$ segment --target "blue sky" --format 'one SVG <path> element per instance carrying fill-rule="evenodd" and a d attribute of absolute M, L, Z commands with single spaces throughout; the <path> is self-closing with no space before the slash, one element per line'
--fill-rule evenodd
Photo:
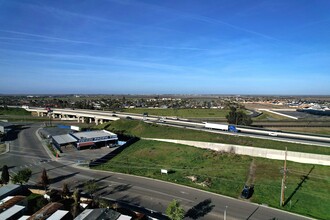
<path fill-rule="evenodd" d="M 151 0 L 147 1 L 123 0 L 78 0 L 74 1 L 30 0 L 0 0 L 0 94 L 92 93 L 115 94 L 229 94 L 330 95 L 330 0 L 311 0 L 234 0 Z"/>

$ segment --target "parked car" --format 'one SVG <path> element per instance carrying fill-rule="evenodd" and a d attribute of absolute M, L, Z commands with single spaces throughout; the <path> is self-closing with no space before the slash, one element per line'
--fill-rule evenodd
<path fill-rule="evenodd" d="M 249 185 L 251 186 L 244 185 L 243 189 L 241 193 L 241 198 L 248 199 L 251 197 L 252 197 L 252 196 L 254 192 L 254 185 Z"/>

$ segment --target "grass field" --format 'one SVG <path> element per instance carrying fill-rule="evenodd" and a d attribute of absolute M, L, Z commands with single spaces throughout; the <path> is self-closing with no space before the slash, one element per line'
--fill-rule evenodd
<path fill-rule="evenodd" d="M 143 108 L 140 108 L 136 109 L 125 109 L 124 112 L 135 113 L 142 114 L 146 112 L 150 115 L 165 116 L 169 116 L 185 118 L 225 118 L 228 113 L 228 110 L 218 109 L 155 109 Z"/>
<path fill-rule="evenodd" d="M 295 132 L 299 132 L 309 134 L 321 134 L 330 135 L 330 127 L 276 127 L 276 130 L 287 131 Z M 268 128 L 271 129 L 275 129 L 273 128 Z"/>
<path fill-rule="evenodd" d="M 268 204 L 273 207 L 279 208 L 281 173 L 282 161 L 270 160 L 217 152 L 209 150 L 200 149 L 183 145 L 153 141 L 141 140 L 130 146 L 110 161 L 96 168 L 99 169 L 108 170 L 153 178 L 173 182 L 238 198 L 244 184 L 248 182 L 255 185 L 255 192 L 251 200 L 252 202 Z M 288 203 L 283 209 L 321 219 L 330 219 L 330 214 L 327 209 L 330 205 L 330 200 L 328 196 L 330 192 L 330 168 L 323 166 L 315 166 L 307 178 L 296 191 Z M 288 164 L 289 172 L 286 193 L 286 199 L 290 196 L 301 182 L 303 177 L 312 169 L 312 165 L 301 164 L 290 162 Z M 160 175 L 160 169 L 169 169 L 169 175 Z M 250 169 L 252 163 L 254 168 Z M 196 177 L 195 181 L 191 180 Z"/>
<path fill-rule="evenodd" d="M 131 120 L 125 120 L 121 119 L 116 121 L 100 125 L 95 128 L 102 129 L 106 129 L 116 133 L 121 133 L 135 136 L 139 137 L 158 138 L 168 139 L 191 140 L 210 142 L 241 145 L 264 148 L 277 149 L 283 150 L 286 146 L 289 151 L 293 151 L 310 153 L 323 154 L 330 155 L 330 148 L 299 144 L 267 140 L 254 138 L 234 136 L 231 135 L 217 134 L 206 132 L 187 129 L 145 123 L 141 121 Z"/>
<path fill-rule="evenodd" d="M 27 116 L 32 114 L 24 109 L 20 108 L 4 108 L 0 107 L 0 115 L 9 115 L 24 116 L 24 115 Z"/>
<path fill-rule="evenodd" d="M 268 112 L 267 111 L 263 111 L 261 115 L 253 119 L 254 120 L 291 120 L 287 117 L 286 117 L 279 115 Z"/>
<path fill-rule="evenodd" d="M 17 115 L 9 115 L 3 116 L 5 115 L 0 115 L 0 120 L 7 120 L 11 122 L 36 122 L 45 121 L 49 121 L 49 118 L 47 117 L 34 117 L 30 115 L 25 116 Z"/>

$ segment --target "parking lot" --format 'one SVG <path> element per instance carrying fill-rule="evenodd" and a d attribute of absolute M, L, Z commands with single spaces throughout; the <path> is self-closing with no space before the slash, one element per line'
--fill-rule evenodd
<path fill-rule="evenodd" d="M 95 159 L 101 158 L 115 150 L 118 147 L 114 147 L 108 148 L 109 147 L 104 147 L 93 149 L 88 149 L 78 150 L 73 146 L 71 147 L 63 147 L 63 153 L 60 154 L 60 159 L 65 160 L 67 160 L 78 163 L 86 163 L 92 160 L 97 160 Z"/>

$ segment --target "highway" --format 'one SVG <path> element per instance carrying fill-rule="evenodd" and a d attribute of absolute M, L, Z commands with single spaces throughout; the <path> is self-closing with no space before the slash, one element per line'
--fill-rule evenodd
<path fill-rule="evenodd" d="M 183 119 L 179 120 L 179 119 L 169 117 L 151 116 L 146 117 L 140 114 L 116 112 L 93 110 L 75 109 L 76 110 L 68 109 L 55 109 L 54 107 L 53 112 L 55 114 L 81 115 L 80 116 L 96 118 L 98 117 L 113 120 L 117 120 L 120 118 L 129 118 L 139 120 L 144 120 L 147 122 L 159 123 L 159 124 L 179 127 L 192 129 L 204 131 L 208 132 L 219 133 L 229 135 L 246 136 L 254 138 L 259 138 L 279 141 L 295 143 L 328 147 L 330 147 L 330 136 L 304 135 L 295 134 L 284 132 L 275 132 L 277 136 L 272 136 L 268 135 L 269 131 L 262 131 L 258 129 L 251 128 L 238 128 L 241 132 L 237 133 L 233 133 L 216 130 L 205 129 L 205 124 L 198 122 L 191 122 L 187 120 Z M 46 110 L 42 108 L 34 108 L 26 109 L 28 111 L 42 111 L 46 112 Z"/>
<path fill-rule="evenodd" d="M 35 134 L 40 125 L 38 124 L 32 124 L 27 126 L 17 134 L 17 138 L 11 141 L 10 152 L 0 156 L 1 163 L 9 166 L 12 174 L 23 168 L 28 167 L 34 172 L 29 183 L 34 184 L 37 182 L 43 168 L 46 168 L 48 175 L 52 181 L 51 187 L 57 188 L 61 188 L 64 182 L 68 183 L 70 188 L 73 189 L 82 183 L 92 178 L 96 180 L 101 189 L 96 193 L 105 198 L 107 198 L 133 204 L 140 207 L 144 207 L 155 211 L 164 213 L 169 202 L 174 198 L 180 201 L 186 211 L 190 210 L 194 207 L 201 210 L 196 214 L 202 219 L 223 219 L 223 214 L 227 205 L 227 219 L 286 219 L 290 220 L 299 219 L 309 219 L 304 217 L 259 205 L 199 190 L 151 179 L 123 174 L 109 172 L 105 172 L 79 168 L 75 162 L 59 159 L 57 160 L 49 156 L 44 148 Z"/>

